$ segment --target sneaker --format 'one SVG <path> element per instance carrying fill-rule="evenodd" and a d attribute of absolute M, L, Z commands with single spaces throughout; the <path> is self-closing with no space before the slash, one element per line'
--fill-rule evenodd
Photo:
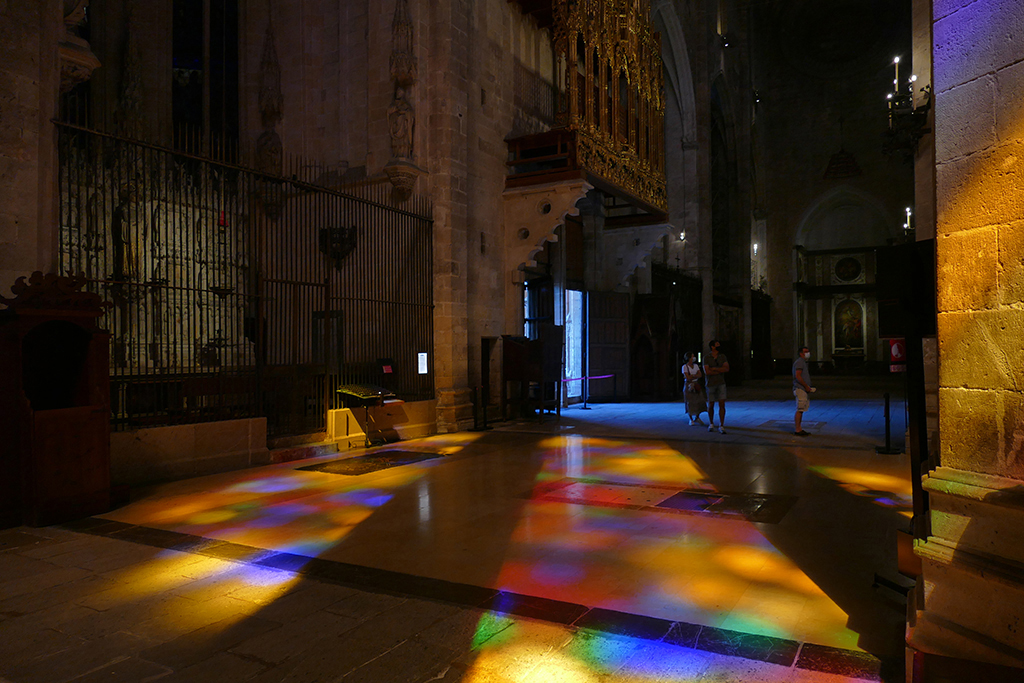
<path fill-rule="evenodd" d="M 802 430 L 801 431 L 795 432 L 794 433 L 795 435 L 803 437 L 810 436 L 810 433 L 806 431 Z"/>
<path fill-rule="evenodd" d="M 709 425 L 708 430 L 710 432 L 714 432 L 715 430 L 714 424 L 713 423 Z"/>
<path fill-rule="evenodd" d="M 696 423 L 696 422 L 695 418 L 691 417 L 689 423 L 690 426 L 694 426 Z"/>
<path fill-rule="evenodd" d="M 726 434 L 726 429 L 725 431 L 724 427 L 719 427 L 718 430 L 720 434 Z"/>

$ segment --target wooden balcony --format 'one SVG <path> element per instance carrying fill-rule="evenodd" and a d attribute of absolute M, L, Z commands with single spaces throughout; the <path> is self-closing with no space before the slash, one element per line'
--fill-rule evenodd
<path fill-rule="evenodd" d="M 621 163 L 617 155 L 608 150 L 603 150 L 589 138 L 572 129 L 557 128 L 549 131 L 508 140 L 510 172 L 506 179 L 506 187 L 512 188 L 582 179 L 609 195 L 606 204 L 608 224 L 642 224 L 666 221 L 664 180 L 638 166 Z"/>

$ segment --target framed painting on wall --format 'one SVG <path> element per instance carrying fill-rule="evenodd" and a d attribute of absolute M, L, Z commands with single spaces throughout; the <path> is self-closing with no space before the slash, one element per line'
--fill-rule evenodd
<path fill-rule="evenodd" d="M 864 308 L 863 303 L 851 298 L 841 300 L 834 305 L 833 316 L 834 331 L 833 338 L 834 342 L 833 346 L 836 351 L 864 350 Z"/>

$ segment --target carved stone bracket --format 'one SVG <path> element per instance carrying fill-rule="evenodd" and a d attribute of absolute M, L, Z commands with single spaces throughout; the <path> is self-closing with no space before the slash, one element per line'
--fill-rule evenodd
<path fill-rule="evenodd" d="M 630 278 L 638 269 L 647 267 L 653 250 L 660 246 L 663 237 L 676 232 L 671 224 L 656 224 L 652 225 L 621 228 L 609 231 L 604 236 L 602 253 L 606 254 L 605 272 L 610 274 L 609 279 L 605 281 L 604 286 L 612 286 L 618 289 L 628 288 Z"/>
<path fill-rule="evenodd" d="M 508 189 L 503 193 L 505 245 L 505 269 L 513 284 L 522 284 L 524 275 L 523 268 L 536 266 L 535 258 L 547 242 L 557 240 L 556 228 L 565 222 L 567 216 L 580 214 L 577 204 L 594 187 L 582 179 L 572 181 Z M 521 293 L 517 287 L 505 286 L 505 319 L 510 332 L 523 327 L 514 325 L 522 316 L 522 304 Z"/>
<path fill-rule="evenodd" d="M 92 53 L 89 43 L 77 35 L 77 27 L 84 21 L 89 0 L 64 0 L 64 15 L 65 33 L 58 47 L 61 67 L 61 82 L 60 89 L 61 93 L 66 93 L 79 84 L 89 79 L 93 71 L 101 65 L 97 57 Z"/>
<path fill-rule="evenodd" d="M 568 215 L 579 215 L 579 209 L 576 205 L 594 186 L 581 179 L 568 182 L 508 189 L 503 193 L 506 258 L 506 265 L 513 271 L 521 271 L 523 267 L 536 267 L 535 257 L 544 247 L 545 243 L 557 240 L 556 228 L 563 223 Z"/>
<path fill-rule="evenodd" d="M 414 188 L 417 178 L 425 172 L 409 160 L 392 158 L 383 169 L 394 188 L 395 197 L 400 201 L 404 201 L 410 197 Z"/>

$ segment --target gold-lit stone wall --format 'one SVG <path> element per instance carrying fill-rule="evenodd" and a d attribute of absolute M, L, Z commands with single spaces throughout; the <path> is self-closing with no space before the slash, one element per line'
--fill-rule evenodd
<path fill-rule="evenodd" d="M 1024 608 L 1024 506 L 1019 495 L 1024 474 L 1024 140 L 1024 44 L 1007 38 L 1024 31 L 1024 6 L 1014 0 L 978 0 L 970 4 L 932 2 L 935 110 L 937 290 L 938 310 L 940 464 L 922 479 L 929 510 L 926 537 L 915 542 L 923 570 L 911 602 L 920 608 L 910 614 L 907 644 L 916 653 L 933 653 L 1018 667 L 1024 665 L 1024 633 L 1019 625 Z"/>
<path fill-rule="evenodd" d="M 936 19 L 935 32 L 937 203 L 937 267 L 939 320 L 941 461 L 945 466 L 1024 480 L 1024 413 L 1021 394 L 1024 389 L 1024 65 L 1020 64 L 1024 46 L 974 40 L 994 20 L 1024 26 L 1024 8 L 1013 2 L 980 2 Z"/>

